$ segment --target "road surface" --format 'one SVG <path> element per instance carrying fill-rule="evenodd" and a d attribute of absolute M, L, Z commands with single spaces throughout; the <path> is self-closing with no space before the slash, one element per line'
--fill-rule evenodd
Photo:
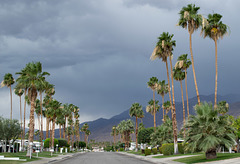
<path fill-rule="evenodd" d="M 80 154 L 79 155 L 62 161 L 58 161 L 55 163 L 60 164 L 98 164 L 152 164 L 151 162 L 145 161 L 131 157 L 117 153 L 109 152 L 88 152 L 90 153 Z"/>

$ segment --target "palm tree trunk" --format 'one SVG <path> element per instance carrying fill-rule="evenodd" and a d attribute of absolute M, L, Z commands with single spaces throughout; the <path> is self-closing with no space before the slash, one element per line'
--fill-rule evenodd
<path fill-rule="evenodd" d="M 61 132 L 61 124 L 59 124 L 59 128 L 60 138 L 62 138 L 61 135 L 62 137 Z"/>
<path fill-rule="evenodd" d="M 163 122 L 165 122 L 164 109 L 164 108 L 162 108 L 163 112 Z M 162 107 L 163 107 L 164 101 L 164 96 L 162 96 Z"/>
<path fill-rule="evenodd" d="M 185 84 L 186 92 L 187 106 L 188 120 L 189 118 L 189 106 L 188 95 L 187 82 L 187 70 L 185 67 Z"/>
<path fill-rule="evenodd" d="M 49 117 L 46 117 L 46 138 L 49 138 Z"/>
<path fill-rule="evenodd" d="M 173 129 L 174 145 L 174 154 L 178 154 L 178 150 L 177 137 L 177 128 L 176 113 L 175 103 L 174 88 L 173 77 L 172 64 L 171 55 L 169 55 L 170 65 L 171 73 L 172 89 L 172 94 L 173 102 L 172 107 L 173 105 L 172 115 Z"/>
<path fill-rule="evenodd" d="M 63 131 L 63 138 L 66 139 L 65 133 L 66 131 L 66 116 L 65 118 L 65 122 L 63 128 L 64 128 Z"/>
<path fill-rule="evenodd" d="M 28 143 L 34 142 L 33 141 L 34 135 L 34 115 L 35 105 L 35 101 L 32 97 L 31 99 L 31 103 L 30 116 L 29 131 L 29 140 L 28 138 L 29 142 Z M 29 148 L 27 152 L 27 155 L 25 156 L 30 156 L 30 144 L 29 144 Z"/>
<path fill-rule="evenodd" d="M 41 137 L 40 124 L 40 115 L 37 115 L 38 120 L 39 130 L 40 133 L 39 133 Z"/>
<path fill-rule="evenodd" d="M 136 151 L 138 151 L 138 137 L 137 139 L 138 135 L 138 125 L 137 116 L 136 118 Z"/>
<path fill-rule="evenodd" d="M 52 140 L 51 144 L 53 145 L 51 145 L 52 149 L 54 149 L 54 145 L 55 131 L 55 117 L 52 121 L 52 138 L 51 136 Z"/>
<path fill-rule="evenodd" d="M 199 106 L 200 104 L 200 99 L 198 89 L 196 77 L 194 63 L 193 55 L 192 46 L 192 35 L 193 34 L 189 33 L 190 35 L 189 36 L 190 46 L 190 50 L 191 56 L 192 66 L 194 78 L 194 80 L 196 91 L 198 102 Z"/>
<path fill-rule="evenodd" d="M 40 102 L 41 116 L 41 128 L 40 132 L 41 144 L 42 149 L 43 147 L 43 119 L 42 106 L 42 92 L 40 92 Z"/>
<path fill-rule="evenodd" d="M 12 121 L 12 93 L 11 84 L 10 86 L 10 95 L 11 107 L 11 111 L 10 118 Z"/>
<path fill-rule="evenodd" d="M 21 128 L 21 147 L 23 144 L 23 131 L 22 133 L 23 128 L 22 121 L 22 109 L 21 105 L 22 107 L 21 102 L 21 96 L 19 96 L 20 98 L 20 114 Z M 23 149 L 22 148 L 22 150 L 23 150 Z"/>
<path fill-rule="evenodd" d="M 215 96 L 214 105 L 214 109 L 218 108 L 217 107 L 217 86 L 218 72 L 217 56 L 217 41 L 216 36 L 214 40 L 215 42 L 215 72 L 216 70 L 215 77 Z"/>
<path fill-rule="evenodd" d="M 185 106 L 184 102 L 183 93 L 182 81 L 180 81 L 181 89 L 182 102 L 183 108 L 183 119 L 184 133 L 184 139 L 185 137 L 185 129 L 186 131 L 185 126 Z"/>
<path fill-rule="evenodd" d="M 23 128 L 23 138 L 25 141 L 25 130 L 26 116 L 26 98 L 25 100 L 27 90 L 25 87 L 24 96 L 24 121 L 23 125 L 24 123 Z M 24 144 L 23 142 L 22 148 L 24 151 Z"/>
<path fill-rule="evenodd" d="M 155 103 L 155 90 L 153 90 L 153 99 L 154 105 L 153 103 L 154 107 L 154 114 L 153 112 L 154 118 L 154 129 L 156 132 L 156 116 Z"/>

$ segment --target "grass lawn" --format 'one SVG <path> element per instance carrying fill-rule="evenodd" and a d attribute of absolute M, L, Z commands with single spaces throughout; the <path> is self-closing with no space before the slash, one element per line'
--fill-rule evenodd
<path fill-rule="evenodd" d="M 127 153 L 139 155 L 146 156 L 140 152 L 142 151 L 140 150 L 136 151 L 138 152 L 134 151 L 126 151 Z"/>
<path fill-rule="evenodd" d="M 184 163 L 189 164 L 193 163 L 208 162 L 221 160 L 235 158 L 240 157 L 240 153 L 217 153 L 217 157 L 216 159 L 206 160 L 205 154 L 199 155 L 200 156 L 189 157 L 173 160 L 175 161 Z"/>
<path fill-rule="evenodd" d="M 200 155 L 204 153 L 191 153 L 189 154 L 184 154 L 170 155 L 164 155 L 166 156 L 162 155 L 158 156 L 154 156 L 153 158 L 166 158 L 179 156 L 192 155 Z"/>
<path fill-rule="evenodd" d="M 40 159 L 33 156 L 31 159 L 28 157 L 26 157 L 26 152 L 19 152 L 17 153 L 0 153 L 0 156 L 9 157 L 19 157 L 21 159 L 25 159 L 28 161 L 10 161 L 0 160 L 0 164 L 17 164 L 27 162 L 38 160 Z"/>

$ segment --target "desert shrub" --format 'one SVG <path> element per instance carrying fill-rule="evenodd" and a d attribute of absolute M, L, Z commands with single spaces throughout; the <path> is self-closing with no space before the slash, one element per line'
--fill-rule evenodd
<path fill-rule="evenodd" d="M 152 148 L 152 152 L 153 154 L 157 154 L 157 148 Z"/>
<path fill-rule="evenodd" d="M 145 156 L 150 155 L 151 155 L 151 149 L 146 148 L 145 151 Z"/>

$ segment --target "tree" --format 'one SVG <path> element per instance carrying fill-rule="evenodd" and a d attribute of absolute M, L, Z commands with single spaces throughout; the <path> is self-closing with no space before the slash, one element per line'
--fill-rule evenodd
<path fill-rule="evenodd" d="M 79 107 L 75 106 L 74 107 L 74 112 L 73 110 L 75 121 L 74 128 L 76 137 L 77 139 L 77 145 L 80 140 L 79 127 L 79 119 L 80 115 L 79 114 L 79 109 L 80 111 Z"/>
<path fill-rule="evenodd" d="M 232 123 L 228 118 L 227 116 L 219 116 L 218 110 L 214 110 L 212 106 L 212 104 L 205 103 L 200 105 L 196 105 L 195 108 L 196 115 L 191 115 L 185 126 L 187 130 L 185 139 L 184 143 L 188 143 L 186 146 L 186 150 L 194 151 L 198 149 L 199 150 L 204 151 L 207 159 L 212 159 L 217 157 L 216 154 L 216 149 L 218 145 L 223 145 L 228 148 L 233 146 L 235 138 L 234 129 L 231 125 Z"/>
<path fill-rule="evenodd" d="M 81 131 L 82 132 L 84 133 L 84 141 L 86 144 L 87 147 L 87 136 L 86 131 L 87 131 L 89 127 L 90 126 L 86 123 L 82 126 Z"/>
<path fill-rule="evenodd" d="M 20 101 L 20 123 L 21 129 L 22 131 L 23 129 L 22 120 L 22 111 L 21 98 L 24 92 L 23 88 L 22 90 L 20 86 L 19 88 L 19 85 L 17 85 L 14 90 L 15 93 L 18 97 L 19 95 Z M 21 146 L 23 143 L 22 141 L 23 137 L 23 131 L 22 132 L 21 135 Z"/>
<path fill-rule="evenodd" d="M 28 89 L 28 96 L 30 100 L 31 104 L 30 114 L 30 118 L 29 135 L 29 143 L 32 142 L 33 142 L 34 132 L 34 115 L 35 103 L 37 96 L 37 89 L 39 84 L 44 82 L 45 81 L 43 77 L 47 76 L 45 75 L 51 75 L 47 72 L 42 72 L 42 64 L 39 62 L 33 63 L 35 62 L 30 62 L 32 63 L 28 63 L 21 73 L 16 73 L 21 75 L 17 78 L 17 82 L 21 84 L 23 83 L 27 83 Z M 31 155 L 30 154 L 29 150 L 27 153 L 27 156 Z"/>
<path fill-rule="evenodd" d="M 179 55 L 178 60 L 175 66 L 175 70 L 177 68 L 179 68 L 185 71 L 185 81 L 186 95 L 187 105 L 187 109 L 188 119 L 189 117 L 189 105 L 188 96 L 187 81 L 187 70 L 190 66 L 192 63 L 190 60 L 190 59 L 187 58 L 188 54 L 184 54 L 180 56 Z"/>
<path fill-rule="evenodd" d="M 151 140 L 151 144 L 154 145 L 161 145 L 167 143 L 172 143 L 173 141 L 172 132 L 173 134 L 173 129 L 172 122 L 168 116 L 166 116 L 165 121 L 162 125 L 158 126 L 157 131 L 153 132 L 150 136 Z"/>
<path fill-rule="evenodd" d="M 215 78 L 215 94 L 214 107 L 216 110 L 217 106 L 217 86 L 218 72 L 217 55 L 217 42 L 220 38 L 223 39 L 223 37 L 227 34 L 228 26 L 222 23 L 221 19 L 222 17 L 222 15 L 215 13 L 214 14 L 210 14 L 209 13 L 208 18 L 206 22 L 206 26 L 205 24 L 202 29 L 202 33 L 204 38 L 208 37 L 214 41 L 215 43 Z"/>
<path fill-rule="evenodd" d="M 185 116 L 186 118 L 185 111 L 185 107 L 183 93 L 182 80 L 186 79 L 185 78 L 185 73 L 181 71 L 181 69 L 179 68 L 177 68 L 172 71 L 174 71 L 174 75 L 173 75 L 175 80 L 180 82 L 181 90 L 182 103 L 183 107 L 183 126 L 185 126 Z M 184 138 L 185 136 L 185 127 L 184 129 Z"/>
<path fill-rule="evenodd" d="M 238 154 L 239 152 L 240 144 L 239 139 L 240 141 L 240 116 L 239 116 L 235 119 L 234 120 L 232 125 L 235 129 L 235 131 L 234 131 L 237 137 L 236 136 L 237 149 Z"/>
<path fill-rule="evenodd" d="M 169 95 L 170 103 L 172 107 L 171 109 L 173 125 L 174 146 L 174 153 L 176 154 L 178 153 L 177 136 L 177 128 L 176 113 L 175 102 L 174 87 L 173 78 L 172 63 L 172 59 L 173 53 L 172 55 L 173 47 L 177 46 L 176 45 L 176 41 L 172 39 L 174 35 L 167 32 L 163 32 L 158 39 L 159 39 L 155 48 L 151 56 L 152 61 L 153 60 L 157 58 L 162 58 L 162 59 L 166 64 L 167 73 L 169 89 Z M 170 64 L 171 75 L 172 89 L 172 99 L 171 101 L 170 84 L 168 69 L 167 58 L 169 58 Z"/>
<path fill-rule="evenodd" d="M 137 139 L 138 133 L 138 118 L 142 118 L 144 117 L 144 113 L 142 109 L 142 106 L 138 103 L 134 103 L 130 108 L 130 109 L 129 113 L 130 117 L 135 117 L 136 119 L 136 127 L 135 131 L 136 141 L 136 152 L 138 149 L 138 143 Z"/>
<path fill-rule="evenodd" d="M 155 116 L 156 112 L 158 112 L 160 107 L 159 103 L 158 105 L 159 101 L 158 100 L 154 102 L 155 101 L 151 99 L 148 103 L 149 105 L 146 106 L 146 111 L 147 113 L 151 113 L 151 115 Z M 156 122 L 154 118 L 154 128 L 156 131 Z M 155 110 L 154 108 L 155 105 Z"/>
<path fill-rule="evenodd" d="M 144 128 L 140 130 L 139 129 L 138 138 L 138 143 L 146 143 L 150 144 L 151 140 L 150 135 L 154 132 L 154 128 L 152 127 L 148 128 Z"/>
<path fill-rule="evenodd" d="M 65 134 L 66 130 L 66 126 L 67 128 L 68 126 L 67 122 L 68 124 L 67 119 L 71 114 L 71 111 L 69 107 L 69 104 L 65 103 L 63 106 L 63 112 L 62 110 L 65 120 L 65 121 L 63 133 L 63 138 L 66 138 Z"/>
<path fill-rule="evenodd" d="M 132 120 L 128 119 L 129 120 L 124 120 L 119 123 L 117 127 L 117 129 L 122 136 L 123 138 L 123 140 L 125 144 L 125 149 L 129 147 L 130 139 L 130 135 L 134 130 L 134 124 Z"/>
<path fill-rule="evenodd" d="M 158 79 L 156 77 L 152 77 L 152 79 L 151 77 L 148 83 L 147 81 L 148 87 L 150 87 L 153 92 L 153 109 L 154 123 L 154 127 L 156 130 L 156 115 L 155 100 L 155 92 L 157 87 Z"/>
<path fill-rule="evenodd" d="M 89 129 L 88 128 L 85 132 L 86 138 L 86 147 L 88 144 L 88 138 L 91 133 Z"/>
<path fill-rule="evenodd" d="M 163 123 L 165 121 L 164 116 L 165 118 L 163 103 L 164 105 L 164 98 L 165 94 L 167 94 L 169 89 L 168 88 L 168 84 L 165 84 L 165 80 L 161 81 L 158 82 L 157 92 L 160 96 L 161 94 L 162 99 L 162 103 L 163 117 Z"/>
<path fill-rule="evenodd" d="M 4 79 L 1 83 L 1 88 L 7 86 L 10 90 L 10 110 L 11 108 L 10 113 L 10 119 L 12 119 L 12 91 L 11 87 L 15 82 L 14 78 L 13 78 L 12 74 L 8 73 L 4 75 Z"/>
<path fill-rule="evenodd" d="M 118 132 L 116 126 L 113 126 L 112 129 L 111 136 L 113 136 L 114 140 L 114 149 L 115 151 L 116 141 L 116 137 L 118 134 Z"/>
<path fill-rule="evenodd" d="M 41 109 L 40 104 L 40 100 L 38 99 L 36 99 L 35 104 L 36 102 L 35 107 L 35 112 L 37 116 L 38 120 L 38 122 L 39 128 L 38 126 L 39 130 L 40 138 L 41 140 L 41 129 L 40 125 L 41 127 L 40 120 L 40 116 L 42 112 Z"/>
<path fill-rule="evenodd" d="M 57 116 L 56 120 L 56 124 L 59 125 L 59 130 L 60 138 L 62 138 L 62 127 L 65 123 L 65 120 L 63 115 L 62 112 L 63 109 L 61 107 L 63 106 L 59 107 L 61 108 L 61 112 L 60 115 Z"/>
<path fill-rule="evenodd" d="M 187 6 L 183 7 L 179 13 L 180 17 L 178 24 L 180 26 L 185 29 L 188 29 L 189 35 L 189 40 L 190 48 L 191 58 L 193 73 L 194 76 L 194 80 L 196 91 L 198 102 L 198 104 L 200 104 L 200 100 L 199 93 L 198 89 L 196 76 L 194 63 L 192 47 L 192 35 L 200 26 L 202 22 L 202 17 L 199 13 L 198 15 L 198 9 L 199 11 L 200 7 L 196 7 L 195 4 L 188 4 Z"/>

